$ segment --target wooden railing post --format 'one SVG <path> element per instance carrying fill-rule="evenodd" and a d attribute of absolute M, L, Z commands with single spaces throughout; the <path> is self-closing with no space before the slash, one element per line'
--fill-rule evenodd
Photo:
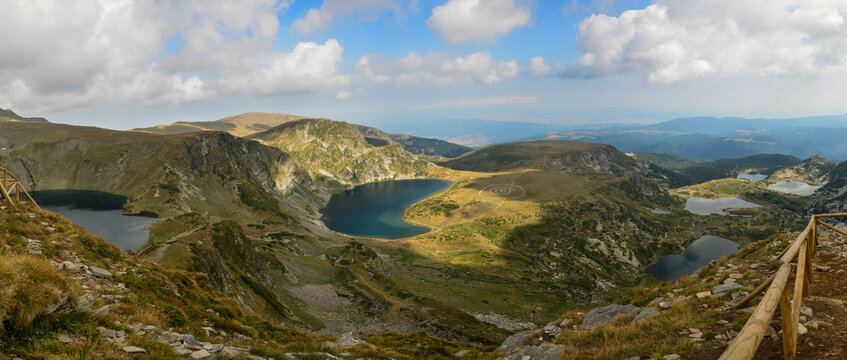
<path fill-rule="evenodd" d="M 795 336 L 796 332 L 795 322 L 792 313 L 789 287 L 786 286 L 783 290 L 780 299 L 780 310 L 783 333 L 783 344 L 784 360 L 792 360 L 795 358 L 796 350 Z"/>
<path fill-rule="evenodd" d="M 793 297 L 792 310 L 791 314 L 792 324 L 796 324 L 799 320 L 800 306 L 801 306 L 803 294 L 806 290 L 807 283 L 806 276 L 807 276 L 806 271 L 808 259 L 807 254 L 808 254 L 807 247 L 804 243 L 800 248 L 797 269 L 795 277 L 795 283 Z M 791 341 L 796 349 L 797 337 L 797 333 L 795 332 L 791 336 Z M 785 354 L 787 360 L 789 358 L 789 354 Z M 791 354 L 791 358 L 792 360 L 795 354 Z"/>

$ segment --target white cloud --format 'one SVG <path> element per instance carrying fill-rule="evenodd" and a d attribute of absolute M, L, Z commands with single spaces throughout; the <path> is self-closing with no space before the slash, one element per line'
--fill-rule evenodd
<path fill-rule="evenodd" d="M 427 26 L 433 30 L 445 41 L 452 44 L 473 42 L 484 43 L 493 43 L 516 28 L 529 25 L 531 18 L 531 11 L 525 6 L 520 4 L 515 0 L 449 0 L 446 4 L 433 8 L 431 17 L 427 21 Z"/>
<path fill-rule="evenodd" d="M 288 0 L 205 1 L 199 0 L 164 0 L 156 1 L 106 0 L 81 2 L 20 0 L 5 3 L 0 14 L 0 33 L 15 35 L 0 37 L 0 97 L 5 107 L 32 114 L 62 111 L 106 102 L 150 106 L 171 105 L 232 94 L 285 94 L 318 91 L 349 84 L 352 76 L 337 73 L 343 49 L 336 40 L 331 39 L 322 44 L 307 42 L 297 44 L 290 53 L 276 49 L 273 45 L 280 27 L 276 16 L 288 7 Z"/>
<path fill-rule="evenodd" d="M 326 30 L 332 26 L 334 22 L 342 18 L 353 16 L 358 16 L 364 20 L 372 20 L 379 15 L 388 12 L 393 12 L 395 17 L 400 20 L 408 10 L 414 10 L 417 5 L 417 0 L 325 0 L 319 8 L 314 8 L 309 10 L 304 17 L 296 20 L 292 25 L 292 29 L 302 34 L 312 34 Z"/>
<path fill-rule="evenodd" d="M 322 45 L 310 42 L 297 44 L 292 53 L 279 53 L 263 58 L 264 62 L 254 68 L 229 77 L 220 81 L 221 91 L 228 94 L 248 93 L 269 94 L 283 94 L 309 92 L 340 86 L 348 85 L 351 80 L 350 76 L 338 74 L 337 69 L 342 57 L 343 49 L 336 39 L 329 39 Z"/>
<path fill-rule="evenodd" d="M 643 9 L 626 11 L 619 16 L 593 15 L 580 23 L 578 29 L 578 46 L 584 55 L 563 75 L 574 77 L 584 76 L 589 77 L 628 72 L 640 72 L 650 83 L 670 83 L 687 79 L 710 76 L 780 76 L 840 74 L 847 72 L 847 0 L 759 0 L 737 1 L 707 0 L 662 0 Z"/>
<path fill-rule="evenodd" d="M 534 74 L 539 75 L 550 73 L 551 69 L 550 65 L 546 63 L 544 57 L 540 56 L 535 57 L 531 58 L 530 65 L 530 69 L 529 67 L 530 72 Z"/>
<path fill-rule="evenodd" d="M 418 110 L 438 108 L 457 107 L 491 106 L 522 104 L 530 104 L 539 102 L 539 98 L 536 96 L 500 96 L 496 97 L 491 97 L 471 99 L 463 99 L 453 102 L 447 102 L 431 105 L 413 107 L 412 110 Z"/>
<path fill-rule="evenodd" d="M 336 98 L 340 100 L 344 100 L 350 98 L 354 96 L 354 94 L 348 91 L 341 90 L 343 91 L 338 91 L 335 96 Z"/>
<path fill-rule="evenodd" d="M 406 57 L 390 59 L 381 59 L 373 55 L 362 56 L 357 66 L 357 71 L 366 78 L 377 83 L 390 83 L 396 86 L 418 85 L 425 84 L 441 86 L 459 82 L 475 82 L 488 85 L 519 76 L 517 61 L 513 60 L 508 61 L 496 60 L 487 52 L 481 51 L 462 57 L 453 57 L 444 52 L 431 52 L 422 57 L 411 51 Z"/>

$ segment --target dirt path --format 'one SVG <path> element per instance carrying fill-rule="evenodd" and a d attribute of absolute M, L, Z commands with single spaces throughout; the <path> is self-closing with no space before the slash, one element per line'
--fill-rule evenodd
<path fill-rule="evenodd" d="M 813 261 L 814 269 L 808 298 L 804 299 L 803 305 L 812 309 L 812 317 L 803 322 L 809 330 L 807 334 L 799 336 L 798 343 L 797 359 L 847 359 L 847 299 L 847 238 L 827 230 L 819 238 L 819 248 Z M 754 359 L 783 360 L 781 333 L 778 336 L 764 339 Z M 781 328 L 779 316 L 777 314 L 771 324 L 778 332 Z"/>

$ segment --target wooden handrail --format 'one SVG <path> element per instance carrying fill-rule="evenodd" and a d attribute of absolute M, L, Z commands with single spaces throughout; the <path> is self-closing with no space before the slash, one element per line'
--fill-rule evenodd
<path fill-rule="evenodd" d="M 795 239 L 779 259 L 782 264 L 776 274 L 768 279 L 747 297 L 736 305 L 746 302 L 767 287 L 764 297 L 738 335 L 720 357 L 719 360 L 747 360 L 752 359 L 778 306 L 779 307 L 783 332 L 783 349 L 784 359 L 789 360 L 795 359 L 799 322 L 799 315 L 803 297 L 808 295 L 808 290 L 813 259 L 817 243 L 817 225 L 821 224 L 839 233 L 847 235 L 845 232 L 819 220 L 818 218 L 841 217 L 847 216 L 847 213 L 813 215 L 807 226 Z M 795 259 L 798 261 L 793 290 L 787 286 L 791 274 L 792 264 Z"/>
<path fill-rule="evenodd" d="M 16 202 L 21 202 L 22 200 L 21 194 L 25 195 L 25 200 L 27 199 L 40 209 L 38 205 L 26 190 L 18 179 L 10 172 L 4 168 L 0 167 L 0 173 L 2 173 L 2 182 L 0 182 L 0 200 L 6 199 L 13 208 L 17 206 Z M 14 194 L 14 197 L 11 195 Z"/>

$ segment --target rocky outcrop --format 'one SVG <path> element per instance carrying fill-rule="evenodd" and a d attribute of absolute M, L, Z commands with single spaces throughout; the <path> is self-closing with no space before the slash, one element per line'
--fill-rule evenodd
<path fill-rule="evenodd" d="M 595 308 L 586 313 L 581 324 L 577 327 L 581 330 L 588 330 L 598 326 L 607 325 L 613 322 L 619 317 L 623 317 L 627 316 L 632 317 L 636 316 L 639 312 L 638 307 L 631 305 L 624 305 L 612 304 L 606 306 Z"/>

